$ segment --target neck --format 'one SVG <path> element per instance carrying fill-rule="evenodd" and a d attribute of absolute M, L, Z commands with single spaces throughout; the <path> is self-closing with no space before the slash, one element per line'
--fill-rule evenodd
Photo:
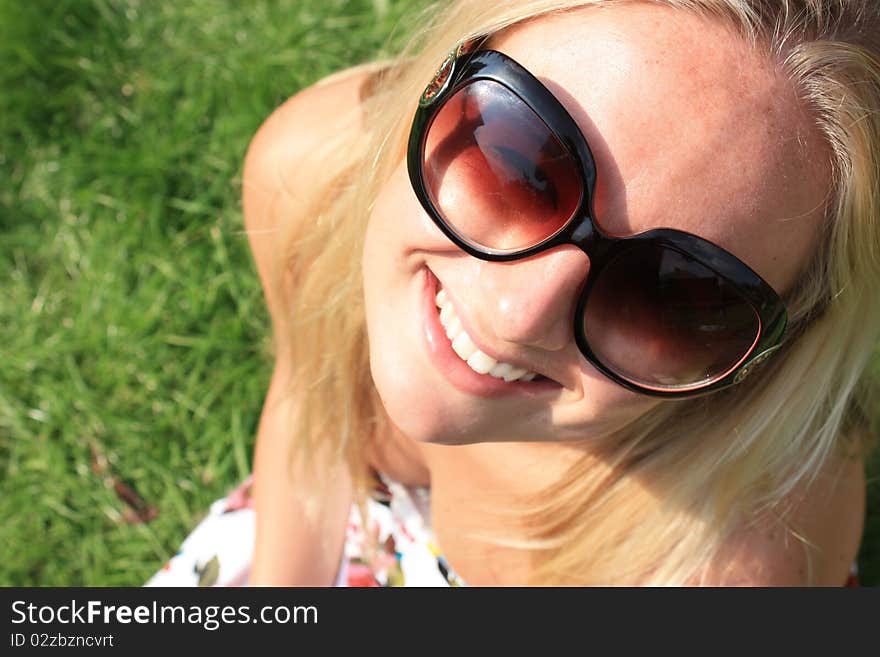
<path fill-rule="evenodd" d="M 584 458 L 599 458 L 583 443 L 479 443 L 453 446 L 429 444 L 420 446 L 431 474 L 432 485 L 447 480 L 479 490 L 481 497 L 515 497 L 537 493 L 561 478 L 569 466 Z"/>
<path fill-rule="evenodd" d="M 581 445 L 555 443 L 483 443 L 462 446 L 421 445 L 431 477 L 432 523 L 440 547 L 453 567 L 470 585 L 523 585 L 528 583 L 531 569 L 530 555 L 527 551 L 508 546 L 493 544 L 487 537 L 498 536 L 513 540 L 526 538 L 522 516 L 515 511 L 526 500 L 560 480 L 571 463 L 584 458 L 592 458 Z"/>

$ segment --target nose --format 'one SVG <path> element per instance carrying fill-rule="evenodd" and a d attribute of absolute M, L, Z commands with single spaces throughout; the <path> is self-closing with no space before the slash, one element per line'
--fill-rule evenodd
<path fill-rule="evenodd" d="M 578 296 L 589 271 L 589 259 L 583 251 L 572 245 L 565 245 L 520 261 L 502 262 L 481 261 L 477 279 L 478 299 L 484 300 L 479 311 L 482 315 L 480 324 L 490 330 L 495 338 L 501 341 L 553 351 L 561 350 L 573 340 L 572 323 Z"/>

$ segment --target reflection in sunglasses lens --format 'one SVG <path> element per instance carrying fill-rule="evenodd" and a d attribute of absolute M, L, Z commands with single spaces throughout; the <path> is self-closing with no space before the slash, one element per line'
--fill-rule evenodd
<path fill-rule="evenodd" d="M 623 252 L 605 266 L 592 288 L 583 319 L 586 338 L 596 357 L 609 368 L 624 378 L 642 385 L 661 389 L 708 383 L 721 377 L 738 364 L 753 348 L 759 332 L 760 321 L 754 309 L 732 285 L 704 266 L 674 249 L 653 245 L 637 245 Z"/>
<path fill-rule="evenodd" d="M 498 83 L 486 80 L 478 80 L 467 85 L 451 96 L 437 113 L 428 131 L 423 160 L 423 177 L 429 196 L 447 224 L 464 240 L 479 246 L 500 251 L 518 250 L 536 245 L 559 231 L 575 213 L 582 196 L 582 182 L 576 160 L 536 114 L 517 96 Z"/>

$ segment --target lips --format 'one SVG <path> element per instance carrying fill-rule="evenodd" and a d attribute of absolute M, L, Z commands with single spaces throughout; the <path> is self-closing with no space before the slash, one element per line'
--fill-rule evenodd
<path fill-rule="evenodd" d="M 441 288 L 436 296 L 435 301 L 439 311 L 440 321 L 452 346 L 453 351 L 475 371 L 480 374 L 486 374 L 510 382 L 518 380 L 527 381 L 533 380 L 537 374 L 523 368 L 519 368 L 511 364 L 492 357 L 477 347 L 473 340 L 464 328 L 456 310 L 455 306 L 445 290 Z"/>
<path fill-rule="evenodd" d="M 517 363 L 508 361 L 474 344 L 461 344 L 472 340 L 462 327 L 452 327 L 452 332 L 457 330 L 458 350 L 455 349 L 440 318 L 440 312 L 436 303 L 437 293 L 444 287 L 426 266 L 423 295 L 424 332 L 428 351 L 435 366 L 455 388 L 467 393 L 485 397 L 501 397 L 511 395 L 542 395 L 552 392 L 558 392 L 561 386 L 552 380 L 536 375 L 533 380 L 523 381 L 521 377 L 529 378 L 532 373 Z M 449 312 L 454 312 L 455 301 L 450 300 L 451 311 L 445 311 L 447 324 L 452 323 Z M 477 369 L 483 369 L 486 373 L 479 373 Z M 495 369 L 495 376 L 489 373 Z M 462 359 L 466 355 L 468 362 Z M 460 323 L 456 313 L 455 319 Z"/>

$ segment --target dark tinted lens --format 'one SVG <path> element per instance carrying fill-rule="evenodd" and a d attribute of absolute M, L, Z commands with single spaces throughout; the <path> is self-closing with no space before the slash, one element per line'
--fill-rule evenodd
<path fill-rule="evenodd" d="M 492 81 L 480 80 L 469 84 L 451 96 L 438 112 L 428 130 L 423 162 L 423 178 L 431 200 L 448 225 L 465 240 L 479 246 L 502 251 L 518 250 L 538 244 L 561 229 L 573 215 L 580 201 L 582 186 L 577 162 L 543 122 L 521 99 L 501 85 Z"/>
<path fill-rule="evenodd" d="M 601 362 L 624 378 L 645 386 L 662 389 L 708 383 L 721 377 L 738 364 L 753 348 L 760 330 L 760 321 L 754 309 L 732 286 L 709 269 L 675 250 L 658 246 L 636 246 L 620 254 L 603 269 L 590 294 L 583 319 L 585 334 L 590 347 Z"/>

